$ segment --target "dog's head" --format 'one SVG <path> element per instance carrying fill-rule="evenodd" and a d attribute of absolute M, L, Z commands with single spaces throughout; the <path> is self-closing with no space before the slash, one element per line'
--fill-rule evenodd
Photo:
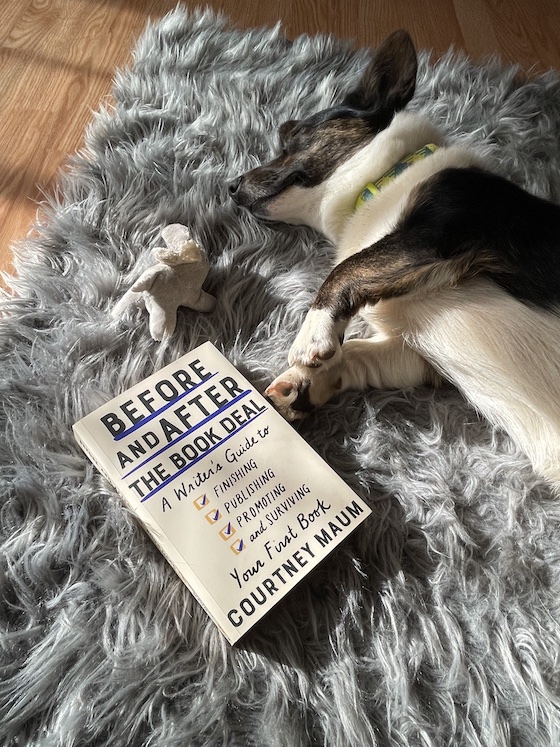
<path fill-rule="evenodd" d="M 230 193 L 235 202 L 260 218 L 293 223 L 307 223 L 305 206 L 314 188 L 324 183 L 335 170 L 388 126 L 397 112 L 403 109 L 414 94 L 417 71 L 417 56 L 409 35 L 403 31 L 396 31 L 376 51 L 361 78 L 356 89 L 349 93 L 339 105 L 322 111 L 304 120 L 285 122 L 280 128 L 279 133 L 282 150 L 281 154 L 270 162 L 244 174 L 230 184 Z"/>

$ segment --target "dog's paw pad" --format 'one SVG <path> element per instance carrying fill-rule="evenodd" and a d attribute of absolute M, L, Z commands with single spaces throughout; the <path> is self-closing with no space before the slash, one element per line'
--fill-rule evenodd
<path fill-rule="evenodd" d="M 297 389 L 291 382 L 279 380 L 275 380 L 272 384 L 268 386 L 264 393 L 264 395 L 270 399 L 275 403 L 290 403 L 297 395 Z"/>
<path fill-rule="evenodd" d="M 338 349 L 334 348 L 330 348 L 325 351 L 319 352 L 316 356 L 318 360 L 323 361 L 328 361 L 332 359 L 336 354 Z"/>
<path fill-rule="evenodd" d="M 335 362 L 338 358 L 339 349 L 329 344 L 323 346 L 314 340 L 311 346 L 303 348 L 295 345 L 290 351 L 289 356 L 289 361 L 291 365 L 299 365 L 311 368 L 317 368 L 321 366 Z"/>

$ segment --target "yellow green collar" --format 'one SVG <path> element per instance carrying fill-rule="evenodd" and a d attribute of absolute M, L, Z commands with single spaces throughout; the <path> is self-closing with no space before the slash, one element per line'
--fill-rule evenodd
<path fill-rule="evenodd" d="M 433 154 L 438 147 L 434 144 L 427 144 L 417 151 L 401 160 L 376 181 L 366 184 L 359 196 L 355 205 L 355 211 L 366 203 L 373 199 L 381 190 L 384 187 L 413 164 Z"/>

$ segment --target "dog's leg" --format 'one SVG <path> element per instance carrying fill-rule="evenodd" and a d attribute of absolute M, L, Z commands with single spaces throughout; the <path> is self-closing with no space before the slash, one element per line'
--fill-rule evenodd
<path fill-rule="evenodd" d="M 560 350 L 558 344 L 560 337 L 560 310 L 545 310 L 519 301 L 489 280 L 481 278 L 426 296 L 416 303 L 402 304 L 400 308 L 405 340 L 436 366 L 465 396 L 486 419 L 506 431 L 529 458 L 536 472 L 553 482 L 556 493 L 560 495 Z"/>
<path fill-rule="evenodd" d="M 396 232 L 380 240 L 371 247 L 351 256 L 335 267 L 321 287 L 291 348 L 288 356 L 290 365 L 313 367 L 334 365 L 340 360 L 341 352 L 340 348 L 346 328 L 351 318 L 366 304 L 372 305 L 383 299 L 389 299 L 413 292 L 423 294 L 438 289 L 454 286 L 488 268 L 490 264 L 484 254 L 467 253 L 448 259 L 438 258 L 435 252 L 420 244 L 416 238 L 405 232 Z"/>
<path fill-rule="evenodd" d="M 343 344 L 337 361 L 327 366 L 311 367 L 295 365 L 278 376 L 267 389 L 265 393 L 287 420 L 291 421 L 303 418 L 307 413 L 324 404 L 335 396 L 347 390 L 363 391 L 369 388 L 389 389 L 414 387 L 426 383 L 439 384 L 440 378 L 428 362 L 406 344 L 401 337 L 382 339 L 377 338 L 352 340 Z"/>

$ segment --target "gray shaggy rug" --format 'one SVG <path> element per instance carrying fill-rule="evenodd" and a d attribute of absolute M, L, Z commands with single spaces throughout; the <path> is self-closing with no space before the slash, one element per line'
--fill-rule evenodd
<path fill-rule="evenodd" d="M 408 746 L 429 747 L 550 747 L 560 742 L 560 505 L 506 436 L 484 423 L 453 389 L 347 394 L 298 426 L 302 434 L 373 508 L 373 516 L 236 648 L 228 645 L 72 439 L 71 424 L 121 390 L 209 338 L 261 389 L 284 367 L 289 344 L 329 264 L 332 248 L 312 231 L 264 225 L 237 210 L 227 198 L 227 180 L 270 157 L 277 146 L 275 127 L 284 120 L 309 114 L 339 98 L 365 64 L 368 52 L 324 36 L 287 40 L 280 29 L 241 31 L 211 14 L 178 10 L 147 30 L 137 47 L 133 68 L 116 76 L 114 109 L 99 112 L 88 133 L 86 150 L 74 158 L 36 232 L 18 249 L 18 278 L 9 281 L 17 297 L 4 300 L 1 328 L 0 743 L 7 746 L 94 747 L 316 747 Z M 495 157 L 502 172 L 537 193 L 560 200 L 560 77 L 553 73 L 531 80 L 494 60 L 480 67 L 451 54 L 435 65 L 423 53 L 417 94 L 412 104 L 444 127 L 450 138 L 479 146 Z M 182 310 L 176 335 L 164 346 L 150 340 L 146 316 L 139 310 L 117 323 L 110 319 L 111 309 L 137 273 L 137 259 L 146 262 L 163 226 L 174 221 L 188 224 L 209 253 L 212 265 L 207 288 L 219 298 L 216 310 L 208 315 Z"/>

